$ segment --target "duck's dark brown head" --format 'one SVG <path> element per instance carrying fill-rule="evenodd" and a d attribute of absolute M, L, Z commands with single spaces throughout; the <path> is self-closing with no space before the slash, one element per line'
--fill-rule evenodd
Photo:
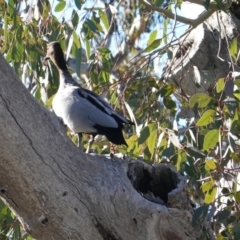
<path fill-rule="evenodd" d="M 61 46 L 58 41 L 53 41 L 55 42 L 49 42 L 51 43 L 47 44 L 47 52 L 45 57 L 44 60 L 45 61 L 49 59 L 51 59 L 56 66 L 59 70 L 67 70 L 67 67 L 64 56 Z"/>

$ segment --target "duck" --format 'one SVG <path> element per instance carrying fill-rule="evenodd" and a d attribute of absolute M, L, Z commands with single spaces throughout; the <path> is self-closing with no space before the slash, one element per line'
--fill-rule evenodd
<path fill-rule="evenodd" d="M 47 44 L 47 52 L 44 61 L 51 60 L 58 70 L 59 74 L 59 86 L 52 102 L 52 107 L 54 112 L 72 132 L 78 135 L 78 147 L 84 148 L 81 144 L 82 138 L 82 134 L 89 134 L 91 137 L 86 152 L 89 152 L 96 136 L 99 135 L 103 135 L 112 143 L 116 145 L 123 145 L 128 146 L 123 136 L 123 131 L 124 124 L 135 125 L 132 121 L 122 116 L 112 109 L 109 103 L 100 96 L 92 91 L 84 88 L 74 80 L 72 76 L 68 70 L 63 51 L 59 42 L 55 41 Z"/>

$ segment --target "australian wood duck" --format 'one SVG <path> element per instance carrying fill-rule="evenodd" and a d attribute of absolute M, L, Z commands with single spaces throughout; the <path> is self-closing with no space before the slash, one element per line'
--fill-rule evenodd
<path fill-rule="evenodd" d="M 62 49 L 58 42 L 52 42 L 47 45 L 47 54 L 44 60 L 51 59 L 59 71 L 59 88 L 53 100 L 52 105 L 54 111 L 57 116 L 61 118 L 68 127 L 70 129 L 79 136 L 79 147 L 81 141 L 82 133 L 86 133 L 92 135 L 92 139 L 89 143 L 87 153 L 90 149 L 96 135 L 105 135 L 110 142 L 119 145 L 127 145 L 122 132 L 123 124 L 129 124 L 134 125 L 133 122 L 116 113 L 108 103 L 101 97 L 92 91 L 82 88 L 72 77 L 67 68 Z"/>

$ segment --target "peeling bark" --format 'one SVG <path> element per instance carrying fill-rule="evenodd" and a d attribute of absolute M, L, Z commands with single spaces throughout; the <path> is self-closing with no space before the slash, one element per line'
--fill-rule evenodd
<path fill-rule="evenodd" d="M 117 158 L 109 159 L 104 156 L 95 156 L 84 154 L 67 138 L 61 125 L 58 120 L 36 101 L 25 88 L 1 55 L 0 58 L 0 73 L 1 77 L 0 100 L 0 195 L 16 214 L 26 230 L 36 239 L 42 240 L 91 239 L 116 239 L 120 240 L 145 239 L 198 239 L 204 229 L 192 229 L 191 220 L 193 211 L 186 193 L 185 179 L 171 167 L 167 165 L 155 166 L 151 167 L 139 161 L 132 161 Z M 143 192 L 141 183 L 136 183 L 135 179 L 141 179 L 136 171 L 137 168 L 144 168 L 149 176 Z M 147 193 L 153 195 L 153 199 L 162 198 L 163 204 L 155 203 L 145 198 Z M 209 240 L 213 238 L 209 234 Z"/>

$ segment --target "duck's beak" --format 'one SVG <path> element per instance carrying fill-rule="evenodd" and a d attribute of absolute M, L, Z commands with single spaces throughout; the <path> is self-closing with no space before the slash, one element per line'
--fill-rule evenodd
<path fill-rule="evenodd" d="M 43 64 L 46 65 L 47 65 L 47 61 L 51 58 L 47 56 L 45 56 L 42 60 Z"/>

